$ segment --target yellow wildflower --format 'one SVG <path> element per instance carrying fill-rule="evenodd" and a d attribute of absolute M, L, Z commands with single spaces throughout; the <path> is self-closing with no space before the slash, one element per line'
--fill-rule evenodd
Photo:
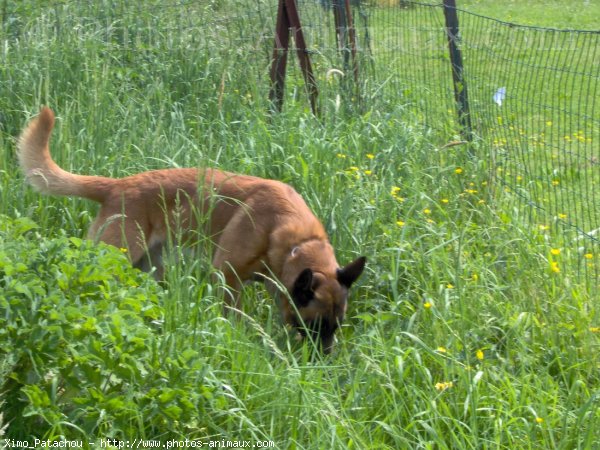
<path fill-rule="evenodd" d="M 400 202 L 403 202 L 405 199 L 402 197 L 398 195 L 400 191 L 401 188 L 396 186 L 393 186 L 390 193 L 392 197 L 396 200 Z"/>
<path fill-rule="evenodd" d="M 559 248 L 552 248 L 550 251 L 552 255 L 556 256 L 560 255 L 561 251 Z"/>
<path fill-rule="evenodd" d="M 483 360 L 484 358 L 484 354 L 483 350 L 479 349 L 476 353 L 476 358 L 479 360 Z"/>
<path fill-rule="evenodd" d="M 445 390 L 453 387 L 453 382 L 451 381 L 447 382 L 439 382 L 435 384 L 435 389 L 439 391 L 443 391 Z"/>

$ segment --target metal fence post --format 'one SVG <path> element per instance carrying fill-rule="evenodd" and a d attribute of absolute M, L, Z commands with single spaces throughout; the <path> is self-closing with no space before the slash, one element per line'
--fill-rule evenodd
<path fill-rule="evenodd" d="M 458 17 L 456 9 L 456 0 L 443 0 L 446 28 L 446 32 L 448 41 L 450 58 L 452 69 L 452 73 L 455 99 L 457 107 L 458 119 L 465 137 L 470 140 L 472 136 L 472 128 L 469 108 L 467 84 L 464 75 L 462 55 L 461 51 L 458 45 L 460 38 Z"/>

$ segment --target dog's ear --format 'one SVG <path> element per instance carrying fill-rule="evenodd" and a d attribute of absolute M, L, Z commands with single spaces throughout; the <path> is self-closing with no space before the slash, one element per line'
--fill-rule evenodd
<path fill-rule="evenodd" d="M 363 271 L 366 263 L 366 257 L 363 256 L 358 258 L 354 261 L 348 264 L 344 267 L 337 270 L 337 279 L 339 283 L 348 288 L 356 281 Z"/>
<path fill-rule="evenodd" d="M 302 271 L 299 275 L 294 283 L 291 295 L 293 300 L 297 307 L 304 307 L 314 298 L 313 281 L 313 273 L 311 269 L 307 268 Z"/>

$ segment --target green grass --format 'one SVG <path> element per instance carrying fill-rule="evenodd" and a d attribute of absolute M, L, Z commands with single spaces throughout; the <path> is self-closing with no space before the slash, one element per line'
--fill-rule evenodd
<path fill-rule="evenodd" d="M 2 33 L 0 116 L 0 315 L 8 326 L 0 332 L 0 395 L 4 437 L 15 439 L 79 439 L 96 449 L 103 438 L 134 439 L 272 440 L 277 448 L 498 448 L 598 448 L 600 421 L 600 316 L 593 286 L 584 284 L 573 262 L 583 258 L 553 223 L 542 229 L 521 226 L 525 214 L 489 174 L 493 167 L 486 157 L 471 157 L 464 146 L 444 147 L 453 131 L 425 131 L 410 106 L 392 97 L 371 97 L 359 112 L 335 107 L 335 81 L 322 91 L 323 118 L 311 116 L 301 80 L 290 78 L 284 113 L 267 115 L 269 31 L 256 38 L 253 15 L 242 21 L 220 19 L 245 14 L 239 1 L 166 7 L 158 2 L 69 3 L 52 7 L 9 1 Z M 301 193 L 328 229 L 341 264 L 363 253 L 369 258 L 367 270 L 351 294 L 347 321 L 342 328 L 334 355 L 316 359 L 280 323 L 277 308 L 261 286 L 247 286 L 244 297 L 245 320 L 227 320 L 203 255 L 172 262 L 163 288 L 126 268 L 118 251 L 93 250 L 67 237 L 83 237 L 98 207 L 84 200 L 43 197 L 25 186 L 14 156 L 14 138 L 42 103 L 52 106 L 59 117 L 51 145 L 56 162 L 70 171 L 120 177 L 152 168 L 205 165 L 287 181 Z M 55 294 L 26 300 L 23 284 L 35 282 L 37 276 Z M 81 275 L 113 263 L 119 283 L 101 271 L 95 284 Z M 161 311 L 135 319 L 129 312 L 150 302 Z M 48 247 L 59 249 L 58 262 L 38 263 Z M 65 290 L 57 272 L 84 287 Z M 90 324 L 84 339 L 70 328 L 78 323 Z M 322 80 L 328 64 L 315 64 Z M 599 254 L 582 262 L 596 266 Z M 47 342 L 58 342 L 55 353 Z"/>
<path fill-rule="evenodd" d="M 506 0 L 499 2 L 492 2 L 485 0 L 459 0 L 456 5 L 462 9 L 506 21 L 526 25 L 564 29 L 597 30 L 599 26 L 594 18 L 600 13 L 600 5 L 595 1 L 565 2 L 557 0 L 534 0 L 526 2 L 515 0 Z"/>

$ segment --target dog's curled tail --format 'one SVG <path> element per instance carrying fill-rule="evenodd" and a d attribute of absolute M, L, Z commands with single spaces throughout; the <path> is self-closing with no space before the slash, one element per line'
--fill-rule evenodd
<path fill-rule="evenodd" d="M 22 169 L 28 182 L 36 189 L 42 193 L 58 195 L 72 195 L 86 198 L 100 202 L 104 200 L 114 180 L 108 178 L 78 175 L 65 171 L 54 162 L 49 152 L 49 142 L 54 123 L 54 113 L 49 107 L 43 107 L 38 116 L 31 121 L 22 133 L 18 140 L 17 147 L 18 158 Z"/>

